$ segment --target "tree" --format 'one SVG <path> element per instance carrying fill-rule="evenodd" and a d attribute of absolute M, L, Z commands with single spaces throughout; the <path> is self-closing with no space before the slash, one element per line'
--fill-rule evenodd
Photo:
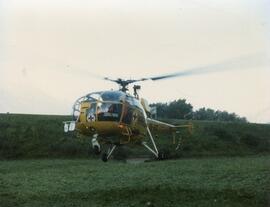
<path fill-rule="evenodd" d="M 188 102 L 187 104 L 185 99 L 179 99 L 167 104 L 169 103 L 159 103 L 149 105 L 151 106 L 155 106 L 157 109 L 157 116 L 160 118 L 170 118 L 179 119 L 192 118 L 193 106 L 190 104 Z"/>
<path fill-rule="evenodd" d="M 193 119 L 198 120 L 216 120 L 216 115 L 214 110 L 212 109 L 200 108 L 200 109 L 194 112 L 193 113 Z"/>
<path fill-rule="evenodd" d="M 185 99 L 179 99 L 175 101 L 174 101 L 169 104 L 167 114 L 168 118 L 181 119 L 191 118 L 192 116 L 193 106 L 190 104 L 188 102 L 187 104 Z"/>
<path fill-rule="evenodd" d="M 157 103 L 149 105 L 151 106 L 155 106 L 157 109 L 157 117 L 159 118 L 163 118 L 184 119 L 202 120 L 219 121 L 224 121 L 243 122 L 247 122 L 247 120 L 245 117 L 241 117 L 234 113 L 230 113 L 226 111 L 215 110 L 208 108 L 203 107 L 195 111 L 193 111 L 193 106 L 189 103 L 187 103 L 185 99 L 179 99 L 169 103 Z"/>

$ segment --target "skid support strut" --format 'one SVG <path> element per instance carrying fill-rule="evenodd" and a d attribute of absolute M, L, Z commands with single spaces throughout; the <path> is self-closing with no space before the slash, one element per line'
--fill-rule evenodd
<path fill-rule="evenodd" d="M 143 142 L 142 145 L 146 148 L 157 157 L 156 158 L 160 157 L 159 156 L 159 152 L 156 146 L 155 141 L 150 130 L 148 126 L 146 127 L 147 129 L 147 131 L 151 141 L 154 148 L 153 150 L 152 148 L 148 146 L 146 142 Z"/>
<path fill-rule="evenodd" d="M 103 153 L 102 156 L 102 161 L 107 162 L 110 157 L 115 149 L 116 147 L 116 145 L 113 145 L 113 146 L 109 148 L 107 153 Z"/>

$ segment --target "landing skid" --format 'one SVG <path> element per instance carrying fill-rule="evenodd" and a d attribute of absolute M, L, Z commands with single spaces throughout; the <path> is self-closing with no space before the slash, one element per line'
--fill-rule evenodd
<path fill-rule="evenodd" d="M 115 149 L 116 147 L 116 145 L 114 145 L 108 149 L 107 153 L 103 153 L 101 158 L 103 162 L 107 162 L 110 157 Z"/>
<path fill-rule="evenodd" d="M 101 153 L 101 147 L 98 141 L 98 134 L 94 134 L 92 140 L 91 139 L 92 147 L 93 149 L 95 154 L 98 155 Z M 102 161 L 107 162 L 110 157 L 115 149 L 116 147 L 116 145 L 111 145 L 113 146 L 109 147 L 108 151 L 104 153 L 103 153 L 101 157 Z"/>
<path fill-rule="evenodd" d="M 162 152 L 158 150 L 154 139 L 150 130 L 148 126 L 146 128 L 151 141 L 152 147 L 151 147 L 146 143 L 148 142 L 143 142 L 141 143 L 142 145 L 143 146 L 155 156 L 155 158 L 161 160 L 166 159 L 167 156 Z M 113 144 L 108 148 L 108 151 L 102 154 L 101 158 L 103 162 L 107 162 L 116 148 L 117 145 Z M 99 135 L 95 134 L 92 139 L 92 146 L 94 150 L 95 154 L 100 154 L 101 152 L 101 148 L 97 138 L 99 137 L 97 136 Z"/>

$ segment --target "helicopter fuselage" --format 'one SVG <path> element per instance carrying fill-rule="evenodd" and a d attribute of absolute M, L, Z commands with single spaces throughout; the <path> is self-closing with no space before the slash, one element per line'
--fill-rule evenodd
<path fill-rule="evenodd" d="M 128 94 L 121 91 L 103 91 L 101 92 L 97 92 L 91 93 L 77 100 L 73 108 L 73 115 L 76 121 L 76 130 L 83 135 L 92 136 L 98 135 L 100 143 L 105 143 L 119 145 L 123 144 L 141 142 L 145 137 L 147 133 L 146 129 L 147 123 L 147 116 L 144 107 L 138 99 Z"/>
<path fill-rule="evenodd" d="M 164 159 L 164 153 L 158 151 L 154 138 L 152 134 L 151 130 L 163 131 L 172 133 L 173 144 L 176 144 L 176 134 L 179 133 L 179 128 L 186 128 L 191 129 L 192 125 L 186 125 L 176 126 L 149 118 L 146 116 L 151 114 L 151 109 L 145 99 L 140 99 L 136 91 L 140 88 L 136 86 L 134 89 L 134 96 L 132 96 L 125 91 L 121 90 L 117 91 L 106 91 L 90 93 L 78 99 L 73 106 L 73 121 L 68 121 L 64 122 L 64 131 L 66 132 L 75 130 L 81 134 L 91 138 L 91 144 L 95 154 L 100 154 L 102 150 L 102 145 L 109 145 L 108 150 L 102 154 L 102 159 L 105 163 L 112 154 L 116 147 L 127 144 L 137 144 L 146 148 L 159 159 Z M 178 150 L 181 138 L 180 136 L 179 141 L 176 149 Z M 149 141 L 151 142 L 152 147 L 148 145 Z"/>

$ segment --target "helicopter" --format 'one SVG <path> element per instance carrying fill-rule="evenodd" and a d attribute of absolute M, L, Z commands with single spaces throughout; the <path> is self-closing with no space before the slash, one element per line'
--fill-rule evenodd
<path fill-rule="evenodd" d="M 90 93 L 76 100 L 73 106 L 73 120 L 64 122 L 64 132 L 75 131 L 81 134 L 91 137 L 91 144 L 96 154 L 101 154 L 104 145 L 109 145 L 108 151 L 102 153 L 101 159 L 105 162 L 110 158 L 116 147 L 118 147 L 129 144 L 135 144 L 143 146 L 153 154 L 158 159 L 162 159 L 165 157 L 164 152 L 158 150 L 152 130 L 156 130 L 168 132 L 172 134 L 174 145 L 176 139 L 176 135 L 182 131 L 187 129 L 191 133 L 193 126 L 189 124 L 177 126 L 156 120 L 151 117 L 151 108 L 145 98 L 140 98 L 138 92 L 142 87 L 136 83 L 146 81 L 157 81 L 171 78 L 184 76 L 197 75 L 233 70 L 251 69 L 260 66 L 264 66 L 269 64 L 268 59 L 263 54 L 256 54 L 229 59 L 219 63 L 202 66 L 165 75 L 151 77 L 138 79 L 113 79 L 106 77 L 102 77 L 103 80 L 114 82 L 119 85 L 119 90 L 113 91 L 103 91 Z M 130 94 L 128 86 L 133 84 L 133 94 Z M 179 149 L 180 139 L 176 149 Z M 150 141 L 152 146 L 148 145 Z"/>
<path fill-rule="evenodd" d="M 185 128 L 191 131 L 193 125 L 189 124 L 176 126 L 171 124 L 159 121 L 151 118 L 151 108 L 146 99 L 140 98 L 138 92 L 142 87 L 139 85 L 133 85 L 133 96 L 129 92 L 128 85 L 147 80 L 154 80 L 152 81 L 183 75 L 178 72 L 177 74 L 173 74 L 148 78 L 134 79 L 111 79 L 107 77 L 102 78 L 107 81 L 112 81 L 119 85 L 119 90 L 114 90 L 95 92 L 90 93 L 76 100 L 73 106 L 73 120 L 64 122 L 64 132 L 76 131 L 80 134 L 91 137 L 91 144 L 95 154 L 101 154 L 104 145 L 109 145 L 108 150 L 102 153 L 101 159 L 105 162 L 109 159 L 116 148 L 128 144 L 134 144 L 143 146 L 158 159 L 164 159 L 166 156 L 163 151 L 158 150 L 153 134 L 150 129 L 155 129 L 160 131 L 164 131 L 172 133 L 173 143 L 176 144 L 176 135 L 181 132 L 178 130 Z M 181 138 L 179 138 L 179 146 Z M 149 145 L 149 140 L 152 146 Z"/>

